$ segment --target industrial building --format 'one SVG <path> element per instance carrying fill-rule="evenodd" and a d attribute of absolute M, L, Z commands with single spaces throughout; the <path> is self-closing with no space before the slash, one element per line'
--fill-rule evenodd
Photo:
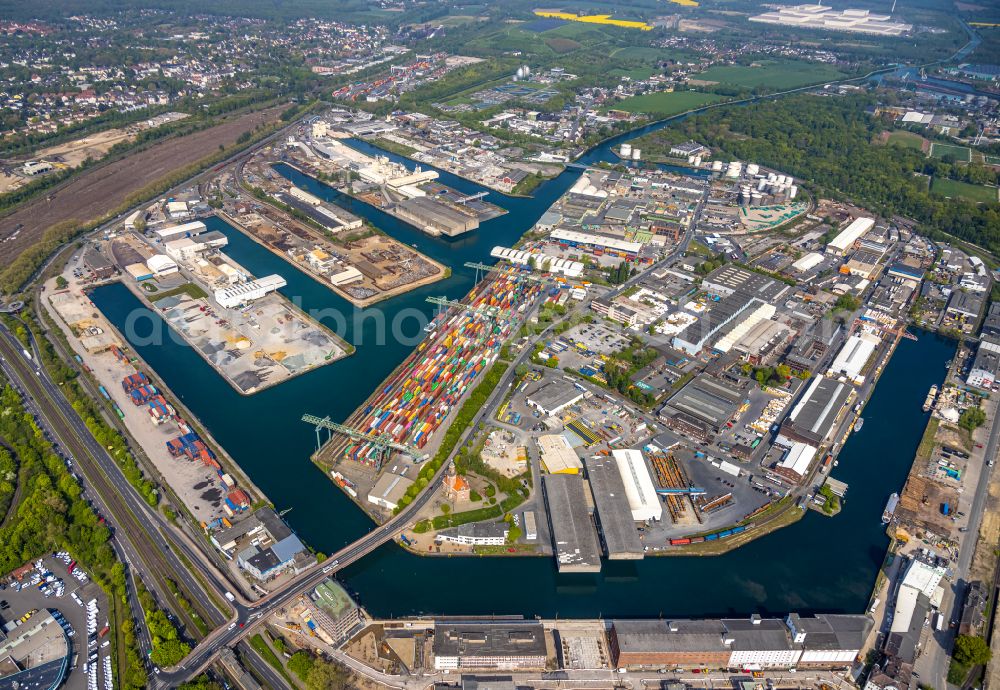
<path fill-rule="evenodd" d="M 440 531 L 435 535 L 435 541 L 455 543 L 455 544 L 476 546 L 481 545 L 501 546 L 506 544 L 509 531 L 508 523 L 502 521 L 498 522 L 480 522 L 468 523 Z"/>
<path fill-rule="evenodd" d="M 613 450 L 612 454 L 622 480 L 632 517 L 635 522 L 659 521 L 662 517 L 662 506 L 650 473 L 641 451 L 629 449 L 630 450 Z"/>
<path fill-rule="evenodd" d="M 778 442 L 788 447 L 798 441 L 818 447 L 831 433 L 842 412 L 854 393 L 854 388 L 850 384 L 821 376 L 814 376 L 803 394 L 781 426 Z"/>
<path fill-rule="evenodd" d="M 742 318 L 724 335 L 714 344 L 713 349 L 724 354 L 731 350 L 748 335 L 758 330 L 758 326 L 763 324 L 763 328 L 767 329 L 767 323 L 776 323 L 770 321 L 776 313 L 776 309 L 773 305 L 766 303 L 759 303 L 751 310 L 747 310 L 741 314 Z M 780 323 L 775 325 L 780 327 Z"/>
<path fill-rule="evenodd" d="M 65 679 L 68 671 L 72 644 L 61 626 L 57 623 L 50 610 L 44 609 L 34 614 L 18 625 L 13 620 L 6 624 L 8 637 L 0 628 L 0 688 L 15 690 L 22 688 L 42 688 L 53 689 L 59 687 Z"/>
<path fill-rule="evenodd" d="M 233 308 L 250 301 L 262 298 L 267 294 L 286 286 L 285 279 L 276 274 L 264 277 L 215 290 L 214 295 L 215 301 L 224 308 Z"/>
<path fill-rule="evenodd" d="M 594 501 L 594 512 L 605 554 L 611 560 L 643 559 L 644 553 L 643 545 L 639 537 L 617 461 L 607 457 L 599 456 L 585 459 L 586 475 Z"/>
<path fill-rule="evenodd" d="M 390 511 L 394 511 L 402 497 L 413 483 L 409 478 L 389 472 L 385 472 L 378 479 L 366 498 L 370 503 Z"/>
<path fill-rule="evenodd" d="M 552 474 L 577 474 L 583 466 L 576 452 L 564 435 L 560 434 L 546 434 L 538 437 L 537 441 L 541 455 L 541 461 L 546 471 Z"/>
<path fill-rule="evenodd" d="M 816 252 L 809 252 L 798 259 L 792 264 L 792 268 L 796 271 L 804 273 L 814 268 L 823 262 L 823 256 Z"/>
<path fill-rule="evenodd" d="M 83 260 L 86 267 L 94 274 L 94 278 L 98 280 L 104 280 L 113 277 L 115 273 L 114 265 L 100 252 L 92 248 L 85 253 Z"/>
<path fill-rule="evenodd" d="M 972 386 L 986 390 L 991 390 L 997 381 L 997 376 L 1000 369 L 1000 338 L 983 334 L 977 349 L 976 356 L 967 377 L 967 383 Z"/>
<path fill-rule="evenodd" d="M 543 414 L 549 416 L 554 415 L 584 398 L 584 392 L 563 378 L 552 378 L 542 382 L 530 392 L 526 393 L 526 403 Z"/>
<path fill-rule="evenodd" d="M 891 15 L 874 14 L 865 9 L 845 9 L 837 12 L 830 7 L 819 4 L 803 4 L 803 5 L 779 7 L 775 10 L 754 17 L 750 17 L 750 21 L 780 25 L 787 27 L 849 32 L 892 37 L 899 37 L 912 30 L 912 25 L 904 23 L 891 21 Z"/>
<path fill-rule="evenodd" d="M 880 338 L 875 334 L 868 332 L 862 332 L 849 337 L 845 344 L 836 356 L 828 371 L 831 376 L 843 375 L 849 380 L 858 385 L 863 384 L 865 377 L 861 375 L 880 342 Z"/>
<path fill-rule="evenodd" d="M 744 390 L 705 373 L 696 377 L 671 397 L 658 412 L 660 420 L 669 428 L 698 440 L 707 440 L 721 429 L 736 413 L 744 398 Z"/>
<path fill-rule="evenodd" d="M 599 251 L 606 254 L 632 259 L 637 257 L 642 248 L 642 243 L 590 233 L 582 232 L 560 228 L 553 231 L 550 235 L 550 239 L 558 244 L 570 247 L 576 247 L 589 251 Z"/>
<path fill-rule="evenodd" d="M 407 198 L 393 208 L 400 217 L 431 234 L 455 237 L 478 228 L 479 222 L 476 217 L 463 213 L 441 202 L 424 197 Z"/>
<path fill-rule="evenodd" d="M 301 212 L 318 224 L 333 232 L 338 232 L 359 229 L 364 225 L 362 219 L 338 207 L 334 207 L 320 199 L 294 186 L 286 193 L 276 193 L 274 197 L 286 205 Z"/>
<path fill-rule="evenodd" d="M 197 235 L 208 230 L 204 222 L 198 221 L 160 228 L 153 231 L 153 233 L 160 241 L 164 241 Z"/>
<path fill-rule="evenodd" d="M 506 620 L 501 622 L 485 621 L 435 621 L 432 651 L 435 670 L 444 671 L 468 669 L 493 670 L 541 670 L 545 668 L 547 655 L 544 629 L 540 621 Z"/>
<path fill-rule="evenodd" d="M 270 508 L 264 507 L 227 528 L 213 531 L 210 536 L 212 543 L 229 558 L 236 551 L 236 561 L 240 568 L 258 580 L 263 581 L 273 578 L 288 570 L 298 573 L 314 564 L 316 560 L 280 517 Z"/>
<path fill-rule="evenodd" d="M 846 255 L 849 249 L 870 230 L 874 227 L 874 219 L 864 217 L 860 217 L 855 219 L 835 236 L 826 247 L 826 252 L 840 256 Z"/>
<path fill-rule="evenodd" d="M 179 268 L 177 264 L 174 260 L 163 254 L 155 254 L 146 259 L 146 264 L 152 273 L 156 276 L 163 276 L 173 274 L 179 272 Z"/>
<path fill-rule="evenodd" d="M 782 459 L 773 469 L 774 473 L 796 484 L 802 483 L 808 472 L 816 455 L 818 448 L 802 442 L 794 442 Z"/>
<path fill-rule="evenodd" d="M 599 572 L 601 568 L 599 545 L 593 522 L 588 514 L 585 484 L 580 475 L 550 475 L 542 475 L 542 489 L 547 510 L 558 572 Z"/>
<path fill-rule="evenodd" d="M 194 259 L 197 255 L 208 250 L 222 248 L 228 244 L 228 237 L 219 231 L 212 231 L 199 235 L 196 239 L 189 237 L 184 237 L 164 242 L 163 247 L 167 255 L 178 261 L 186 261 Z"/>
<path fill-rule="evenodd" d="M 609 641 L 613 661 L 618 668 L 635 667 L 679 668 L 705 667 L 745 670 L 788 669 L 803 665 L 819 669 L 838 669 L 850 667 L 863 647 L 873 623 L 867 616 L 819 614 L 812 618 L 804 618 L 790 613 L 785 619 L 765 619 L 755 615 L 748 619 L 660 620 L 612 620 Z"/>
<path fill-rule="evenodd" d="M 491 257 L 500 258 L 520 266 L 529 266 L 533 260 L 535 267 L 539 270 L 560 274 L 572 278 L 579 277 L 584 271 L 584 263 L 546 255 L 538 252 L 529 252 L 500 246 L 496 246 L 491 251 Z"/>
<path fill-rule="evenodd" d="M 717 301 L 707 302 L 705 311 L 701 312 L 697 321 L 691 323 L 673 337 L 671 343 L 674 348 L 695 356 L 727 326 L 734 323 L 763 302 L 741 292 L 722 297 Z"/>
<path fill-rule="evenodd" d="M 705 276 L 701 285 L 701 289 L 709 293 L 723 297 L 727 297 L 739 293 L 766 301 L 772 301 L 780 298 L 794 290 L 791 286 L 764 275 L 743 268 L 732 264 L 726 264 Z"/>

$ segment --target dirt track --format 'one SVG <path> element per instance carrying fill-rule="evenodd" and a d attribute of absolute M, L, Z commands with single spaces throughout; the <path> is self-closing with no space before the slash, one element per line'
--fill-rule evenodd
<path fill-rule="evenodd" d="M 217 151 L 220 144 L 227 146 L 234 144 L 242 133 L 259 125 L 276 121 L 283 107 L 276 107 L 267 110 L 246 114 L 204 130 L 181 137 L 168 139 L 118 161 L 84 172 L 53 193 L 51 201 L 43 195 L 0 220 L 0 239 L 10 236 L 19 225 L 23 225 L 16 239 L 0 243 L 0 266 L 6 266 L 24 250 L 39 240 L 46 229 L 62 221 L 73 220 L 83 223 L 96 218 L 119 205 L 131 194 L 177 170 L 193 163 Z"/>

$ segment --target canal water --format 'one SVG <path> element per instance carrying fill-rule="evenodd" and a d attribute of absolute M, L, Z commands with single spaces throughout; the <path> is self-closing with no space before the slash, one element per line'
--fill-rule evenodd
<path fill-rule="evenodd" d="M 915 342 L 904 340 L 887 367 L 865 412 L 865 428 L 848 440 L 832 475 L 851 484 L 843 512 L 832 520 L 811 512 L 799 522 L 720 558 L 649 558 L 637 563 L 606 562 L 602 574 L 559 576 L 549 558 L 419 558 L 390 543 L 338 576 L 374 615 L 447 614 L 515 614 L 574 617 L 737 614 L 824 611 L 858 612 L 863 609 L 888 542 L 879 519 L 888 494 L 901 488 L 927 418 L 919 409 L 929 386 L 941 382 L 954 345 L 929 334 Z M 378 338 L 378 320 L 369 314 L 356 324 L 358 310 L 320 283 L 217 218 L 206 222 L 229 236 L 228 254 L 256 275 L 279 273 L 288 281 L 282 293 L 335 328 L 337 321 L 321 317 L 330 310 L 344 315 L 347 327 L 340 333 L 358 348 L 354 355 L 249 397 L 239 395 L 192 350 L 170 338 L 167 326 L 122 285 L 113 284 L 93 290 L 92 299 L 280 510 L 292 508 L 285 518 L 308 544 L 329 554 L 371 529 L 371 522 L 308 460 L 316 444 L 313 429 L 299 420 L 303 412 L 344 420 L 411 350 L 412 345 Z M 389 234 L 452 268 L 450 278 L 376 305 L 389 318 L 409 308 L 430 315 L 429 295 L 463 296 L 473 285 L 475 272 L 462 266 L 465 261 L 492 263 L 488 253 L 494 245 L 511 246 L 578 177 L 579 171 L 569 170 L 540 186 L 532 198 L 511 198 L 492 192 L 486 198 L 510 211 L 458 240 L 430 237 L 360 201 L 350 199 L 286 166 L 278 166 L 278 172 L 312 193 L 344 205 Z M 667 124 L 658 123 L 609 141 L 582 157 L 583 164 L 615 159 L 611 152 L 618 143 Z M 484 188 L 440 170 L 443 183 L 470 195 Z M 350 146 L 386 155 L 365 142 L 350 141 Z M 413 161 L 386 154 L 412 169 Z"/>

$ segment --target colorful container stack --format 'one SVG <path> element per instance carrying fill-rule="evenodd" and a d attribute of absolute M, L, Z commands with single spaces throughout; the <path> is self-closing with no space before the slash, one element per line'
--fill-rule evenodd
<path fill-rule="evenodd" d="M 140 372 L 128 376 L 123 379 L 122 384 L 123 389 L 126 393 L 130 393 L 135 390 L 150 383 L 148 378 L 144 373 Z"/>
<path fill-rule="evenodd" d="M 146 385 L 135 389 L 129 393 L 131 401 L 137 406 L 145 404 L 154 398 L 158 396 L 158 391 L 153 385 Z"/>
<path fill-rule="evenodd" d="M 175 412 L 174 408 L 168 404 L 163 395 L 157 395 L 148 402 L 149 409 L 149 413 L 153 422 L 158 425 L 169 420 L 174 416 Z"/>
<path fill-rule="evenodd" d="M 395 441 L 422 449 L 468 390 L 475 386 L 477 378 L 496 361 L 500 348 L 512 329 L 516 308 L 533 300 L 539 292 L 538 284 L 521 281 L 514 275 L 504 275 L 474 291 L 468 303 L 475 308 L 493 308 L 496 319 L 469 310 L 437 321 L 433 332 L 397 370 L 388 383 L 369 400 L 363 411 L 348 421 L 349 425 L 371 434 L 390 437 Z M 371 443 L 354 441 L 346 447 L 345 454 L 358 462 L 374 466 L 378 452 Z"/>

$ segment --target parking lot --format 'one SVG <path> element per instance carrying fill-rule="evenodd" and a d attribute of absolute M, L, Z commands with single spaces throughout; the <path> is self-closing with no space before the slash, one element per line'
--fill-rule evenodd
<path fill-rule="evenodd" d="M 100 587 L 93 583 L 82 569 L 76 566 L 69 554 L 62 553 L 48 556 L 13 572 L 21 578 L 10 575 L 0 583 L 0 618 L 4 623 L 22 621 L 14 630 L 23 625 L 31 625 L 31 617 L 48 610 L 66 633 L 71 649 L 72 661 L 65 687 L 75 690 L 110 690 L 112 681 L 109 637 L 107 635 L 107 601 Z M 33 615 L 23 619 L 30 611 Z"/>

